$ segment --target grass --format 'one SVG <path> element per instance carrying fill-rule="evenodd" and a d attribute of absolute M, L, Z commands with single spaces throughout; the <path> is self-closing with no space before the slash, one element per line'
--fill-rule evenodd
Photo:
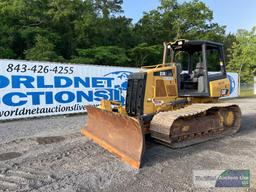
<path fill-rule="evenodd" d="M 240 92 L 240 97 L 249 97 L 256 96 L 255 94 L 254 96 L 254 89 L 253 88 L 251 89 L 247 88 L 249 89 L 241 89 Z"/>

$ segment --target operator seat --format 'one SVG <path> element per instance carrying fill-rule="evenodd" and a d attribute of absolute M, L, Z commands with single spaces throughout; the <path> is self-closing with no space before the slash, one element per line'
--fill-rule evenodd
<path fill-rule="evenodd" d="M 178 77 L 182 72 L 182 67 L 181 63 L 176 63 L 176 68 Z"/>
<path fill-rule="evenodd" d="M 205 91 L 206 86 L 204 80 L 204 67 L 203 63 L 200 62 L 196 64 L 196 67 L 191 76 L 192 82 L 196 83 L 195 87 L 197 87 L 197 91 L 200 93 Z"/>
<path fill-rule="evenodd" d="M 191 78 L 194 79 L 196 78 L 197 80 L 200 76 L 204 76 L 204 68 L 203 63 L 199 62 L 196 64 L 196 66 L 195 70 L 194 70 L 192 75 Z"/>

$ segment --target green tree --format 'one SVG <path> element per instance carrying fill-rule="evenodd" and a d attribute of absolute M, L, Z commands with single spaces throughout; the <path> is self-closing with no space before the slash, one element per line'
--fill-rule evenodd
<path fill-rule="evenodd" d="M 231 49 L 233 44 L 236 40 L 236 36 L 233 34 L 229 33 L 229 34 L 225 36 L 224 40 L 223 44 L 224 42 L 224 50 L 225 54 L 226 58 L 225 56 L 226 63 L 229 63 L 231 58 L 230 57 L 232 53 L 231 54 L 232 49 Z"/>
<path fill-rule="evenodd" d="M 76 62 L 83 63 L 106 64 L 139 66 L 160 63 L 162 59 L 162 42 L 176 40 L 177 38 L 196 39 L 203 39 L 224 42 L 229 48 L 233 41 L 232 36 L 224 36 L 225 28 L 212 21 L 213 13 L 205 4 L 198 0 L 186 1 L 182 3 L 177 0 L 160 0 L 160 6 L 156 9 L 152 10 L 147 13 L 135 24 L 132 23 L 132 19 L 119 15 L 122 11 L 123 0 L 18 0 L 0 0 L 0 52 L 0 58 L 26 59 L 63 60 L 63 58 L 67 61 L 71 60 Z M 46 50 L 41 57 L 38 50 Z M 95 56 L 83 54 L 89 52 L 93 52 Z M 43 49 L 43 43 L 47 43 Z"/>
<path fill-rule="evenodd" d="M 161 5 L 157 9 L 144 14 L 143 18 L 136 24 L 135 30 L 138 35 L 141 42 L 147 42 L 150 44 L 158 44 L 164 41 L 170 41 L 181 38 L 190 39 L 203 39 L 219 41 L 223 41 L 225 30 L 225 26 L 220 26 L 216 23 L 212 22 L 213 18 L 213 12 L 202 2 L 198 0 L 193 0 L 188 2 L 178 3 L 177 0 L 161 0 Z"/>
<path fill-rule="evenodd" d="M 49 18 L 44 14 L 47 9 L 47 0 L 36 0 L 32 1 L 26 0 L 0 0 L 0 15 L 1 19 L 0 22 L 2 27 L 1 27 L 0 31 L 4 31 L 5 35 L 1 36 L 1 40 L 7 42 L 5 46 L 11 48 L 15 54 L 19 58 L 23 58 L 24 54 L 24 50 L 32 47 L 29 46 L 33 46 L 34 39 L 36 35 L 28 35 L 26 40 L 22 36 L 23 31 L 30 30 L 30 34 L 33 34 L 33 31 L 35 31 L 34 34 L 40 29 L 38 28 L 46 27 Z M 48 32 L 48 29 L 43 32 L 46 33 Z"/>
<path fill-rule="evenodd" d="M 0 34 L 4 33 L 0 41 L 4 41 L 4 47 L 12 49 L 15 54 L 19 58 L 25 58 L 24 54 L 26 49 L 30 49 L 34 46 L 35 38 L 39 35 L 44 37 L 53 43 L 56 48 L 56 52 L 61 55 L 66 59 L 70 59 L 82 37 L 81 36 L 82 35 L 86 36 L 83 40 L 89 39 L 88 31 L 84 30 L 82 34 L 78 26 L 82 23 L 88 30 L 96 17 L 95 9 L 93 7 L 91 0 L 51 0 L 0 0 L 0 16 L 1 18 L 0 23 L 2 27 L 0 29 Z M 79 37 L 78 34 L 81 34 Z"/>
<path fill-rule="evenodd" d="M 135 62 L 136 67 L 140 67 L 145 65 L 145 64 L 149 65 L 150 64 L 159 64 L 159 62 L 155 63 L 152 63 L 152 58 L 160 58 L 158 57 L 162 54 L 161 52 L 162 50 L 160 49 L 162 48 L 157 45 L 150 46 L 146 43 L 143 43 L 138 45 L 131 50 L 131 55 L 133 59 Z"/>
<path fill-rule="evenodd" d="M 15 57 L 15 55 L 13 51 L 9 48 L 0 47 L 0 58 L 9 59 L 11 59 Z"/>
<path fill-rule="evenodd" d="M 61 55 L 66 59 L 70 59 L 73 54 L 77 48 L 77 45 L 80 44 L 81 40 L 85 40 L 85 46 L 90 46 L 86 42 L 91 37 L 87 34 L 90 33 L 90 28 L 96 18 L 96 14 L 94 12 L 93 5 L 90 0 L 51 0 L 48 4 L 49 8 L 47 11 L 47 15 L 51 18 L 49 22 L 52 31 L 56 32 L 60 37 L 61 41 L 56 43 L 56 48 Z M 82 23 L 82 29 L 78 27 Z"/>
<path fill-rule="evenodd" d="M 119 13 L 123 12 L 122 8 L 123 0 L 94 0 L 94 3 L 96 8 L 103 16 L 103 18 L 108 18 L 111 12 L 112 13 Z"/>
<path fill-rule="evenodd" d="M 93 27 L 93 34 L 90 39 L 92 43 L 93 46 L 117 46 L 125 48 L 129 48 L 133 47 L 136 43 L 136 41 L 133 35 L 133 27 L 131 22 L 132 20 L 121 16 L 119 17 L 114 17 L 107 19 L 99 18 L 94 22 L 95 24 Z"/>
<path fill-rule="evenodd" d="M 35 46 L 33 48 L 29 49 L 26 51 L 25 52 L 26 57 L 24 57 L 28 60 L 32 60 L 47 61 L 63 61 L 63 58 L 57 55 L 54 50 L 54 45 L 47 39 L 46 38 L 39 35 L 36 38 Z"/>
<path fill-rule="evenodd" d="M 253 76 L 256 75 L 256 27 L 254 27 L 251 31 L 243 30 L 239 30 L 236 35 L 236 40 L 233 44 L 231 49 L 230 60 L 228 66 L 227 66 L 229 70 L 236 72 L 240 74 L 241 80 L 243 82 L 250 82 L 253 80 Z"/>
<path fill-rule="evenodd" d="M 145 14 L 144 12 L 144 14 L 143 18 L 141 18 L 135 26 L 134 30 L 135 36 L 137 40 L 138 43 L 143 43 L 147 42 L 148 44 L 153 45 L 158 44 L 169 39 L 169 40 L 173 39 L 173 36 L 171 31 L 164 26 L 162 15 L 158 10 L 153 10 Z"/>
<path fill-rule="evenodd" d="M 79 55 L 72 58 L 71 62 L 76 63 L 85 63 L 103 65 L 112 65 L 123 66 L 127 66 L 130 60 L 127 56 L 126 53 L 125 49 L 117 47 L 118 46 L 103 46 L 94 48 L 86 49 L 79 49 L 77 50 L 78 54 Z"/>

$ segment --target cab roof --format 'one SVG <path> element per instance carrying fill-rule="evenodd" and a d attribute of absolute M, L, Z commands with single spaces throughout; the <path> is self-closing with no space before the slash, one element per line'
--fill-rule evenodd
<path fill-rule="evenodd" d="M 223 46 L 223 44 L 211 41 L 201 40 L 191 40 L 179 39 L 181 40 L 176 40 L 178 41 L 167 43 L 173 48 L 171 49 L 177 50 L 192 51 L 192 52 L 201 50 L 202 49 L 202 45 L 205 44 L 207 45 L 207 49 L 222 48 Z"/>

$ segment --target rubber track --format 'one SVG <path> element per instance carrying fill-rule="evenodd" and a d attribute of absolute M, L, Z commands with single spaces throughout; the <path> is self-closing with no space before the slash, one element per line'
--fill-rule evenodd
<path fill-rule="evenodd" d="M 179 148 L 184 147 L 198 143 L 208 141 L 208 140 L 235 133 L 239 130 L 240 126 L 241 114 L 240 108 L 235 104 L 221 103 L 211 103 L 209 104 L 193 104 L 189 106 L 175 111 L 161 112 L 155 115 L 151 121 L 150 130 L 152 132 L 167 136 L 170 136 L 173 123 L 178 119 L 181 118 L 192 118 L 197 115 L 203 114 L 207 111 L 214 108 L 227 108 L 234 107 L 239 110 L 235 112 L 236 114 L 236 122 L 234 126 L 235 127 L 233 127 L 227 131 L 225 130 L 221 133 L 213 135 L 205 135 L 200 138 L 193 139 L 189 141 L 185 141 L 178 143 L 168 143 L 164 141 L 159 138 L 152 136 L 156 139 L 159 139 L 159 143 L 160 142 L 173 148 Z"/>

